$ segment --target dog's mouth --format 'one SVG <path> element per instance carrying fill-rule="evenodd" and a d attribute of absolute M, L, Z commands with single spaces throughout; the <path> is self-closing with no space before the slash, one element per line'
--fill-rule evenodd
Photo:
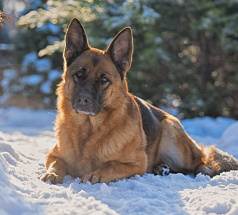
<path fill-rule="evenodd" d="M 73 109 L 75 113 L 88 115 L 95 116 L 99 113 L 98 112 L 89 110 L 82 110 L 73 108 Z"/>
<path fill-rule="evenodd" d="M 92 116 L 96 116 L 100 111 L 100 108 L 98 107 L 94 107 L 92 104 L 84 106 L 81 106 L 76 103 L 77 104 L 72 104 L 74 112 L 78 114 L 83 114 Z"/>

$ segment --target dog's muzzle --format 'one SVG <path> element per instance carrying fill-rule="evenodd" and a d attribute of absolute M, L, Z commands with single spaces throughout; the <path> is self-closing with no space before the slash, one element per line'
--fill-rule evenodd
<path fill-rule="evenodd" d="M 91 95 L 86 93 L 82 93 L 77 97 L 73 103 L 73 108 L 76 113 L 82 114 L 93 115 L 93 116 L 97 115 L 99 111 L 98 110 L 96 103 L 93 99 Z"/>

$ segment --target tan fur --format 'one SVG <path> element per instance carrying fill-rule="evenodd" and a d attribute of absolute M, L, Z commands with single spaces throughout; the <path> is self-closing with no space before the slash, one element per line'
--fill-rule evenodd
<path fill-rule="evenodd" d="M 213 148 L 207 148 L 200 146 L 186 134 L 178 119 L 148 104 L 146 106 L 153 116 L 153 122 L 157 132 L 155 135 L 151 134 L 149 129 L 146 134 L 146 129 L 142 119 L 143 112 L 139 102 L 128 91 L 126 79 L 122 80 L 120 75 L 109 54 L 109 50 L 103 51 L 89 47 L 77 58 L 73 62 L 68 68 L 65 62 L 65 70 L 57 90 L 58 99 L 57 104 L 58 113 L 55 124 L 58 142 L 55 146 L 47 155 L 46 161 L 47 173 L 40 178 L 44 181 L 49 180 L 53 183 L 61 183 L 65 174 L 69 174 L 74 177 L 80 177 L 82 182 L 91 181 L 92 183 L 103 182 L 109 183 L 124 178 L 128 178 L 136 174 L 142 175 L 146 172 L 151 173 L 155 173 L 160 164 L 168 164 L 170 168 L 170 172 L 179 172 L 195 175 L 200 172 L 212 176 L 221 171 L 220 164 L 216 163 L 218 152 Z M 101 71 L 106 71 L 112 82 L 105 95 L 103 107 L 99 113 L 95 116 L 84 114 L 79 114 L 74 111 L 71 102 L 71 98 L 74 88 L 74 84 L 72 80 L 72 75 L 79 65 L 86 65 L 86 69 L 90 70 L 88 80 L 95 80 L 99 75 Z M 93 60 L 96 56 L 99 61 L 98 65 L 93 65 Z M 126 72 L 129 68 L 131 59 L 125 63 Z M 121 57 L 123 50 L 119 49 L 117 57 Z M 222 171 L 233 169 L 225 166 Z M 127 43 L 123 42 L 122 44 L 125 49 Z M 70 50 L 66 51 L 72 55 Z"/>
<path fill-rule="evenodd" d="M 78 114 L 73 111 L 69 96 L 71 93 L 71 84 L 67 82 L 67 75 L 65 73 L 57 91 L 58 97 L 58 113 L 55 125 L 58 141 L 57 145 L 47 154 L 46 165 L 48 172 L 42 180 L 50 180 L 54 182 L 50 177 L 57 175 L 61 178 L 67 173 L 75 177 L 80 177 L 84 181 L 90 180 L 93 182 L 105 182 L 116 181 L 122 178 L 126 178 L 136 174 L 143 175 L 146 170 L 147 164 L 147 158 L 145 152 L 146 142 L 142 127 L 140 113 L 132 98 L 127 92 L 127 88 L 126 81 L 122 87 L 119 75 L 115 78 L 119 84 L 115 83 L 111 90 L 114 94 L 114 98 L 110 97 L 111 93 L 109 90 L 107 100 L 109 100 L 110 106 L 101 111 L 96 117 L 92 116 Z M 109 59 L 106 57 L 99 66 L 107 68 L 95 68 L 99 70 L 104 69 L 108 71 L 115 69 L 112 63 L 109 64 L 112 68 L 108 68 L 108 64 Z M 59 157 L 66 165 L 59 165 L 59 168 L 56 163 L 52 168 L 52 160 Z M 103 55 L 104 53 L 95 49 L 93 49 L 84 53 L 87 57 L 91 51 L 100 53 Z M 91 58 L 81 56 L 86 61 Z M 53 176 L 48 177 L 52 172 Z M 61 172 L 56 170 L 61 168 Z"/>

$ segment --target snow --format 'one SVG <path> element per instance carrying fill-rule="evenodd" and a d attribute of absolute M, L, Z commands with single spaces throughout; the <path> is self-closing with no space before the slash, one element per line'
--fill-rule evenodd
<path fill-rule="evenodd" d="M 22 66 L 21 70 L 25 72 L 27 72 L 28 67 L 31 66 L 36 66 L 34 65 L 38 58 L 37 52 L 31 52 L 25 55 L 23 60 L 22 62 Z"/>
<path fill-rule="evenodd" d="M 36 68 L 36 70 L 40 73 L 44 72 L 48 72 L 51 68 L 51 60 L 50 62 L 49 58 L 43 58 L 39 59 L 38 56 L 37 52 L 30 52 L 24 56 L 24 58 L 22 62 L 22 71 L 27 72 L 27 71 L 29 67 Z"/>
<path fill-rule="evenodd" d="M 49 31 L 53 33 L 54 34 L 58 34 L 60 31 L 60 26 L 58 26 L 50 22 L 46 23 L 45 24 L 40 26 L 40 27 L 37 28 L 37 30 L 42 31 Z"/>
<path fill-rule="evenodd" d="M 194 178 L 180 174 L 170 174 L 167 176 L 155 176 L 151 174 L 146 174 L 142 177 L 137 175 L 129 179 L 124 179 L 117 182 L 108 184 L 101 183 L 92 185 L 89 183 L 81 184 L 79 178 L 74 179 L 66 175 L 62 185 L 53 185 L 41 181 L 37 178 L 45 172 L 44 161 L 47 152 L 56 142 L 55 134 L 53 131 L 53 123 L 56 114 L 56 110 L 42 110 L 38 111 L 26 109 L 8 108 L 0 110 L 0 215 L 37 214 L 119 214 L 125 215 L 133 214 L 139 214 L 143 215 L 152 214 L 238 214 L 238 171 L 227 172 L 213 178 L 199 174 Z M 214 119 L 207 117 L 181 121 L 185 128 L 192 137 L 199 141 L 201 140 L 205 144 L 213 144 L 238 158 L 238 151 L 237 147 L 238 141 L 238 121 L 219 117 L 220 118 Z"/>
<path fill-rule="evenodd" d="M 51 60 L 48 58 L 42 58 L 44 59 L 39 59 L 35 62 L 35 66 L 38 72 L 45 72 L 50 70 L 52 65 L 51 64 Z"/>
<path fill-rule="evenodd" d="M 237 158 L 238 156 L 238 147 L 234 147 L 234 144 L 238 144 L 238 122 L 234 122 L 229 128 L 230 129 L 225 130 L 225 131 L 222 135 L 217 144 L 217 145 L 222 147 L 219 147 L 223 150 L 227 150 L 225 151 L 236 156 Z"/>
<path fill-rule="evenodd" d="M 42 90 L 40 91 L 46 94 L 50 94 L 52 91 L 51 86 L 52 82 L 51 81 L 47 81 L 42 84 L 40 89 Z"/>
<path fill-rule="evenodd" d="M 33 85 L 33 86 L 38 84 L 42 82 L 43 81 L 43 77 L 40 75 L 35 74 L 33 75 L 26 76 L 21 78 L 21 83 L 27 85 Z"/>
<path fill-rule="evenodd" d="M 62 71 L 56 70 L 54 69 L 50 71 L 48 75 L 48 79 L 52 81 L 53 81 L 58 78 L 60 78 L 60 77 L 62 73 Z"/>
<path fill-rule="evenodd" d="M 2 87 L 4 92 L 7 92 L 8 90 L 8 88 L 10 84 L 10 80 L 15 79 L 16 77 L 16 71 L 12 69 L 6 69 L 3 71 L 3 75 L 1 83 L 0 83 Z"/>
<path fill-rule="evenodd" d="M 3 96 L 0 97 L 0 104 L 3 104 L 9 100 L 16 94 L 20 93 L 27 97 L 31 96 L 36 92 L 41 91 L 44 95 L 44 99 L 43 97 L 44 104 L 49 104 L 53 100 L 48 97 L 52 93 L 53 87 L 52 89 L 53 84 L 56 80 L 60 78 L 62 71 L 56 69 L 52 69 L 52 64 L 48 57 L 39 58 L 36 52 L 30 52 L 24 56 L 21 66 L 21 70 L 22 74 L 21 73 L 17 79 L 17 71 L 13 69 L 5 69 L 3 72 L 3 76 L 0 85 L 2 85 L 3 91 Z M 24 91 L 25 87 L 29 90 Z"/>

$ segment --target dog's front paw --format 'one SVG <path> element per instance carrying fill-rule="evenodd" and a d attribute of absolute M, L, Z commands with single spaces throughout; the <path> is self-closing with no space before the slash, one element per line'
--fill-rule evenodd
<path fill-rule="evenodd" d="M 48 181 L 49 181 L 53 184 L 62 184 L 63 180 L 63 177 L 60 176 L 53 172 L 48 172 L 46 173 L 40 177 L 41 180 L 45 182 Z"/>
<path fill-rule="evenodd" d="M 105 173 L 107 172 L 103 170 L 97 170 L 86 174 L 81 178 L 81 182 L 84 183 L 88 181 L 92 183 L 92 184 L 99 183 L 105 183 L 109 184 L 108 183 L 113 181 L 114 182 L 118 180 L 118 179 L 110 177 L 109 174 Z"/>

